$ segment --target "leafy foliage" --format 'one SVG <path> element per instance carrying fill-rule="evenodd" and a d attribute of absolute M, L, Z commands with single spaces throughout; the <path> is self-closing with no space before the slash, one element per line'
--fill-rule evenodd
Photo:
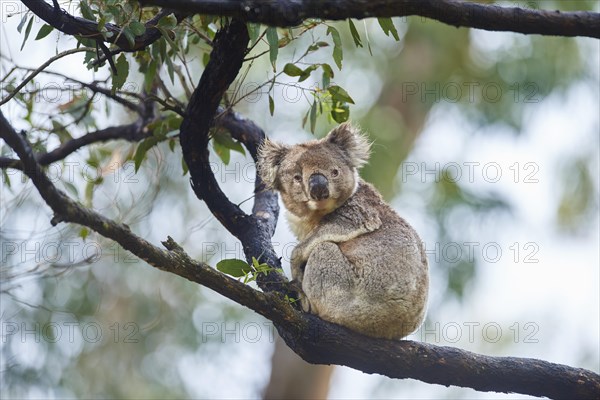
<path fill-rule="evenodd" d="M 256 280 L 257 276 L 261 274 L 267 275 L 273 271 L 283 272 L 280 269 L 274 268 L 265 263 L 261 263 L 253 256 L 251 265 L 242 260 L 236 259 L 225 259 L 218 262 L 215 268 L 224 273 L 239 278 L 243 278 L 243 283 L 249 283 Z"/>

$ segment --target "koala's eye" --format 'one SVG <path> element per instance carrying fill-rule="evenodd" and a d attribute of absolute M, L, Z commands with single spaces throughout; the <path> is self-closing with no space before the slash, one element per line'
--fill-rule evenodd
<path fill-rule="evenodd" d="M 332 177 L 337 177 L 339 174 L 339 170 L 337 169 L 333 169 L 331 172 Z"/>
<path fill-rule="evenodd" d="M 302 182 L 302 176 L 300 174 L 296 174 L 295 176 L 294 174 L 294 178 L 293 176 L 294 181 L 298 182 Z"/>

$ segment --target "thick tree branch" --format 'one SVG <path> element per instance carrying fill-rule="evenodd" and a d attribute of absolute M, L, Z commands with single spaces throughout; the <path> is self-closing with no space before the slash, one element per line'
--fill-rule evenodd
<path fill-rule="evenodd" d="M 163 243 L 168 251 L 163 250 L 132 233 L 126 225 L 116 223 L 91 210 L 84 208 L 55 187 L 42 170 L 26 140 L 16 132 L 0 112 L 0 136 L 17 154 L 23 163 L 25 172 L 30 178 L 44 200 L 55 213 L 54 221 L 73 222 L 90 228 L 102 235 L 117 242 L 124 248 L 155 267 L 178 275 L 212 289 L 273 321 L 279 332 L 289 346 L 307 361 L 317 363 L 346 365 L 369 373 L 377 373 L 396 378 L 411 378 L 431 383 L 469 387 L 483 391 L 513 392 L 562 399 L 582 398 L 597 399 L 600 395 L 600 375 L 586 370 L 533 359 L 485 356 L 450 347 L 443 347 L 411 341 L 397 341 L 369 338 L 337 325 L 326 322 L 313 315 L 302 313 L 294 309 L 279 296 L 273 293 L 262 293 L 213 269 L 206 264 L 194 261 L 171 239 Z"/>
<path fill-rule="evenodd" d="M 222 225 L 241 241 L 248 261 L 255 257 L 275 268 L 279 268 L 281 264 L 270 242 L 278 214 L 276 195 L 270 191 L 266 192 L 257 178 L 257 197 L 253 215 L 247 215 L 236 205 L 231 202 L 221 190 L 212 172 L 209 161 L 209 132 L 223 94 L 235 78 L 242 65 L 249 37 L 245 23 L 234 19 L 231 23 L 219 31 L 215 37 L 210 59 L 194 92 L 191 97 L 180 128 L 180 140 L 184 158 L 189 168 L 193 189 L 199 199 L 203 200 Z M 256 149 L 264 137 L 264 133 L 255 126 L 251 130 L 249 124 L 237 123 L 232 115 L 223 120 L 235 135 L 243 141 L 252 155 L 256 158 Z M 276 291 L 286 294 L 290 292 L 287 286 L 287 279 L 281 274 L 272 271 L 268 276 L 260 275 L 257 279 L 259 286 L 266 291 Z"/>
<path fill-rule="evenodd" d="M 142 35 L 136 36 L 133 45 L 130 43 L 122 33 L 122 28 L 116 25 L 109 23 L 105 24 L 105 29 L 113 34 L 108 38 L 105 38 L 99 30 L 96 22 L 79 17 L 72 16 L 62 9 L 58 9 L 42 0 L 22 0 L 22 3 L 37 16 L 56 29 L 66 34 L 73 35 L 78 35 L 101 42 L 106 42 L 115 44 L 123 51 L 138 51 L 153 43 L 161 37 L 161 32 L 156 27 L 159 20 L 163 17 L 174 12 L 169 9 L 163 9 L 154 17 L 145 23 L 146 30 Z M 178 12 L 173 13 L 179 23 L 189 14 Z"/>
<path fill-rule="evenodd" d="M 265 137 L 263 130 L 250 120 L 246 119 L 229 109 L 226 111 L 220 108 L 219 116 L 216 120 L 216 124 L 223 127 L 230 132 L 233 138 L 244 144 L 255 162 L 258 160 L 258 148 Z M 271 190 L 267 190 L 265 185 L 259 175 L 256 173 L 255 182 L 255 195 L 252 213 L 261 226 L 257 227 L 260 231 L 266 233 L 268 242 L 275 232 L 279 211 L 279 206 L 276 192 Z"/>
<path fill-rule="evenodd" d="M 253 0 L 142 0 L 141 3 L 163 6 L 192 13 L 217 15 L 234 17 L 249 22 L 259 22 L 267 25 L 284 27 L 297 25 L 307 18 L 317 18 L 327 20 L 341 20 L 351 18 L 418 16 L 427 17 L 457 27 L 469 27 L 493 31 L 509 31 L 527 34 L 535 34 L 565 36 L 585 36 L 600 38 L 600 14 L 591 12 L 564 12 L 501 7 L 454 0 L 273 0 L 269 1 Z"/>

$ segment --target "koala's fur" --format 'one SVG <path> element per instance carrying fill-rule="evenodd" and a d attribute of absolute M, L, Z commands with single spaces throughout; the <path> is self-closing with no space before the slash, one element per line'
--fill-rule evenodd
<path fill-rule="evenodd" d="M 302 288 L 301 302 L 304 310 L 369 336 L 393 339 L 402 338 L 417 329 L 424 318 L 428 292 L 428 265 L 422 242 L 412 227 L 384 202 L 381 196 L 373 186 L 359 178 L 357 170 L 367 161 L 370 153 L 370 144 L 357 129 L 348 124 L 342 124 L 330 132 L 324 139 L 288 146 L 266 140 L 260 148 L 258 169 L 264 182 L 279 192 L 287 209 L 290 226 L 300 242 L 292 253 L 291 267 L 292 276 Z"/>

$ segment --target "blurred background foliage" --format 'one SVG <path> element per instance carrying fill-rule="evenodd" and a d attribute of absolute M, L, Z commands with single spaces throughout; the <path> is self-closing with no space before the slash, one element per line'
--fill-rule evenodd
<path fill-rule="evenodd" d="M 323 135 L 347 114 L 369 134 L 374 144 L 371 162 L 360 173 L 420 229 L 426 245 L 468 242 L 473 239 L 469 224 L 476 223 L 491 232 L 497 219 L 520 221 L 514 210 L 517 199 L 499 188 L 481 187 L 452 175 L 452 169 L 437 169 L 434 179 L 423 179 L 421 160 L 409 158 L 425 129 L 446 114 L 449 121 L 466 121 L 463 134 L 447 138 L 460 150 L 481 133 L 523 140 L 533 106 L 555 96 L 562 99 L 573 87 L 582 86 L 597 96 L 598 78 L 587 55 L 598 57 L 597 42 L 578 39 L 519 35 L 458 29 L 418 17 L 393 19 L 399 40 L 384 34 L 378 20 L 354 21 L 361 45 L 356 45 L 348 22 L 307 25 L 296 30 L 265 31 L 265 27 L 251 26 L 256 43 L 225 103 L 257 123 L 276 139 L 292 143 Z M 273 329 L 265 320 L 197 285 L 147 266 L 115 245 L 77 226 L 49 226 L 50 212 L 20 174 L 8 169 L 3 171 L 0 237 L 3 241 L 1 306 L 2 334 L 0 366 L 2 398 L 58 397 L 159 398 L 258 397 L 269 381 Z M 67 159 L 76 165 L 74 176 L 64 174 L 70 164 L 58 163 L 56 181 L 72 195 L 109 217 L 127 223 L 135 232 L 155 243 L 171 235 L 195 257 L 214 264 L 222 258 L 243 258 L 241 247 L 191 193 L 176 137 L 180 116 L 163 108 L 163 121 L 155 127 L 153 143 L 137 144 L 118 142 L 91 146 Z M 219 18 L 195 17 L 176 27 L 171 19 L 160 22 L 174 37 L 160 40 L 147 51 L 127 56 L 126 80 L 115 88 L 108 66 L 94 66 L 95 52 L 79 58 L 85 63 L 52 70 L 77 80 L 93 80 L 123 95 L 153 89 L 165 106 L 180 107 L 201 75 L 216 30 L 222 22 Z M 75 96 L 61 102 L 40 101 L 40 86 L 61 77 L 41 74 L 6 106 L 15 126 L 28 130 L 28 137 L 43 151 L 92 129 L 133 121 L 133 113 L 110 101 Z M 581 235 L 597 226 L 598 192 L 597 151 L 591 142 L 587 151 L 565 154 L 554 181 L 557 189 L 549 203 L 556 204 L 552 229 L 565 235 Z M 32 54 L 45 45 L 59 51 L 77 46 L 74 38 L 55 34 L 31 41 L 42 25 L 36 20 L 29 29 L 29 16 L 24 11 L 10 16 L 2 29 L 2 61 L 3 98 L 29 72 L 24 68 L 40 65 L 48 53 Z M 429 321 L 439 319 L 444 304 L 464 301 L 473 290 L 471 284 L 484 264 L 479 252 L 474 258 L 463 252 L 456 257 L 430 257 L 435 292 L 430 303 Z M 252 197 L 253 166 L 226 134 L 215 132 L 214 172 L 232 199 L 239 203 Z M 81 9 L 71 2 L 68 10 L 94 19 L 117 22 L 138 33 L 137 2 L 83 1 Z M 569 10 L 595 10 L 597 1 L 504 2 L 509 6 Z M 294 242 L 281 220 L 274 244 L 286 264 Z M 32 36 L 21 52 L 18 48 L 28 28 Z M 390 396 L 384 386 L 371 390 L 374 395 Z M 420 173 L 414 176 L 403 165 L 417 165 Z M 2 143 L 1 156 L 10 155 L 9 149 Z M 333 86 L 344 88 L 342 94 L 327 89 Z M 262 337 L 251 341 L 258 326 Z M 592 358 L 584 366 L 598 369 Z"/>

